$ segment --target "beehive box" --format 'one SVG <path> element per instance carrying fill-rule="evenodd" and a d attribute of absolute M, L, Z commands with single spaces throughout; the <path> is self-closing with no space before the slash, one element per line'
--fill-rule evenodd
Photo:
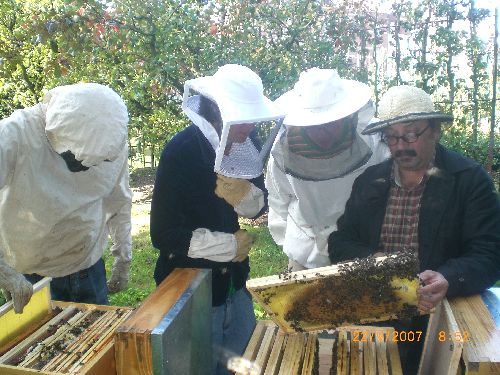
<path fill-rule="evenodd" d="M 118 375 L 176 375 L 180 374 L 205 375 L 210 371 L 212 360 L 211 329 L 211 313 L 212 305 L 211 282 L 211 271 L 206 269 L 175 269 L 143 302 L 139 308 L 135 310 L 132 316 L 117 328 L 115 338 L 116 363 Z"/>
<path fill-rule="evenodd" d="M 0 313 L 0 321 L 3 333 L 0 342 L 0 373 L 7 375 L 34 374 L 45 374 L 56 375 L 64 374 L 109 375 L 116 374 L 115 369 L 113 335 L 115 328 L 129 316 L 132 310 L 128 308 L 50 301 L 47 278 L 34 286 L 35 293 L 22 314 L 14 314 L 11 301 L 3 306 Z"/>
<path fill-rule="evenodd" d="M 265 375 L 263 374 L 288 375 L 372 374 L 389 374 L 398 375 L 402 373 L 397 344 L 392 338 L 393 328 L 385 327 L 357 326 L 341 327 L 334 331 L 319 333 L 298 333 L 288 334 L 278 329 L 276 325 L 269 321 L 259 321 L 250 340 L 243 357 L 251 364 L 251 368 L 243 370 L 237 374 Z"/>
<path fill-rule="evenodd" d="M 418 270 L 418 260 L 415 254 L 402 253 L 392 256 L 376 258 L 370 257 L 332 266 L 295 272 L 287 272 L 279 275 L 249 280 L 246 286 L 254 298 L 266 311 L 274 322 L 286 333 L 330 329 L 343 325 L 362 324 L 396 318 L 408 318 L 418 314 L 416 290 L 419 284 L 417 276 Z"/>
<path fill-rule="evenodd" d="M 430 318 L 420 368 L 419 375 L 500 375 L 500 288 L 492 288 L 479 295 L 455 298 L 448 300 L 444 299 Z"/>

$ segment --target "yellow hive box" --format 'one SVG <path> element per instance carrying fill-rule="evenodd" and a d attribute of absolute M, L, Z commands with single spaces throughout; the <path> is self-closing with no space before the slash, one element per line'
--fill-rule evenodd
<path fill-rule="evenodd" d="M 0 374 L 5 375 L 37 374 L 54 375 L 70 374 L 93 375 L 116 375 L 115 356 L 113 337 L 115 328 L 130 315 L 133 309 L 119 307 L 51 301 L 49 285 L 51 279 L 47 278 L 34 285 L 34 295 L 21 314 L 14 314 L 12 301 L 0 307 L 0 326 L 2 326 L 0 344 Z"/>

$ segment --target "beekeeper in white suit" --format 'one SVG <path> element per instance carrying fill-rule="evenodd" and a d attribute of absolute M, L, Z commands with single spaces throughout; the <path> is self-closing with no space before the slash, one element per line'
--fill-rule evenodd
<path fill-rule="evenodd" d="M 287 114 L 273 147 L 267 169 L 266 184 L 269 194 L 269 206 L 268 227 L 273 238 L 289 258 L 289 268 L 294 271 L 330 265 L 327 246 L 328 237 L 336 228 L 336 221 L 343 212 L 355 178 L 369 166 L 380 162 L 388 157 L 388 150 L 379 137 L 359 135 L 373 117 L 374 113 L 370 87 L 360 82 L 340 78 L 336 70 L 313 68 L 301 73 L 293 89 L 283 95 L 274 102 Z"/>
<path fill-rule="evenodd" d="M 16 111 L 9 117 L 0 122 L 0 287 L 12 297 L 15 311 L 20 313 L 32 296 L 32 284 L 45 276 L 52 276 L 51 288 L 52 298 L 58 300 L 104 304 L 108 302 L 105 270 L 102 255 L 111 234 L 113 242 L 111 252 L 115 258 L 111 278 L 108 284 L 111 291 L 117 291 L 127 286 L 131 256 L 131 191 L 129 187 L 127 136 L 128 116 L 126 106 L 118 94 L 108 87 L 93 83 L 82 83 L 53 88 L 45 96 L 42 102 L 32 107 Z"/>

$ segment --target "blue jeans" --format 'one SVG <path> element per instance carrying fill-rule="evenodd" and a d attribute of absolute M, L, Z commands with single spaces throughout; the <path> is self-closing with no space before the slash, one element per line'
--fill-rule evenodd
<path fill-rule="evenodd" d="M 253 309 L 253 304 L 249 293 L 244 287 L 235 292 L 232 296 L 227 299 L 225 304 L 218 306 L 212 307 L 212 340 L 214 357 L 213 364 L 213 373 L 217 375 L 235 374 L 227 370 L 225 364 L 229 358 L 235 355 L 242 356 L 255 327 L 256 321 Z"/>
<path fill-rule="evenodd" d="M 93 266 L 66 276 L 53 278 L 50 284 L 51 296 L 53 300 L 108 305 L 108 293 L 106 281 L 106 275 L 104 262 L 101 257 Z M 42 279 L 44 277 L 37 274 L 23 275 L 33 284 Z"/>

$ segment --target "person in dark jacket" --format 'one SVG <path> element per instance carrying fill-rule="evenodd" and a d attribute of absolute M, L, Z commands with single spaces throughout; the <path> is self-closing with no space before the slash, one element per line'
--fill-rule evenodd
<path fill-rule="evenodd" d="M 251 297 L 245 287 L 249 271 L 248 253 L 252 244 L 252 237 L 238 225 L 238 215 L 251 218 L 260 216 L 267 208 L 267 192 L 264 187 L 263 168 L 263 155 L 259 154 L 260 149 L 255 130 L 256 123 L 282 117 L 276 107 L 263 94 L 262 82 L 256 73 L 245 67 L 237 65 L 224 65 L 212 76 L 198 78 L 186 82 L 183 109 L 193 123 L 174 137 L 163 150 L 157 172 L 151 207 L 151 237 L 153 245 L 160 253 L 154 273 L 157 285 L 176 268 L 207 268 L 212 270 L 212 336 L 215 354 L 213 371 L 218 374 L 228 373 L 222 360 L 229 354 L 241 356 L 255 327 L 255 319 Z"/>
<path fill-rule="evenodd" d="M 392 158 L 369 168 L 356 179 L 343 215 L 338 220 L 338 229 L 329 236 L 329 255 L 332 263 L 374 255 L 378 256 L 402 250 L 419 252 L 420 272 L 419 277 L 423 285 L 417 291 L 419 308 L 426 313 L 439 304 L 444 297 L 464 296 L 479 293 L 491 286 L 500 278 L 500 206 L 498 197 L 491 179 L 479 164 L 440 145 L 441 123 L 452 120 L 451 116 L 435 110 L 430 96 L 421 89 L 408 86 L 398 86 L 389 89 L 381 99 L 379 107 L 380 121 L 370 124 L 363 133 L 370 134 L 380 131 L 383 140 L 389 147 Z M 421 349 L 413 348 L 408 351 L 407 373 L 416 372 Z M 426 320 L 420 317 L 417 324 L 425 328 Z"/>

